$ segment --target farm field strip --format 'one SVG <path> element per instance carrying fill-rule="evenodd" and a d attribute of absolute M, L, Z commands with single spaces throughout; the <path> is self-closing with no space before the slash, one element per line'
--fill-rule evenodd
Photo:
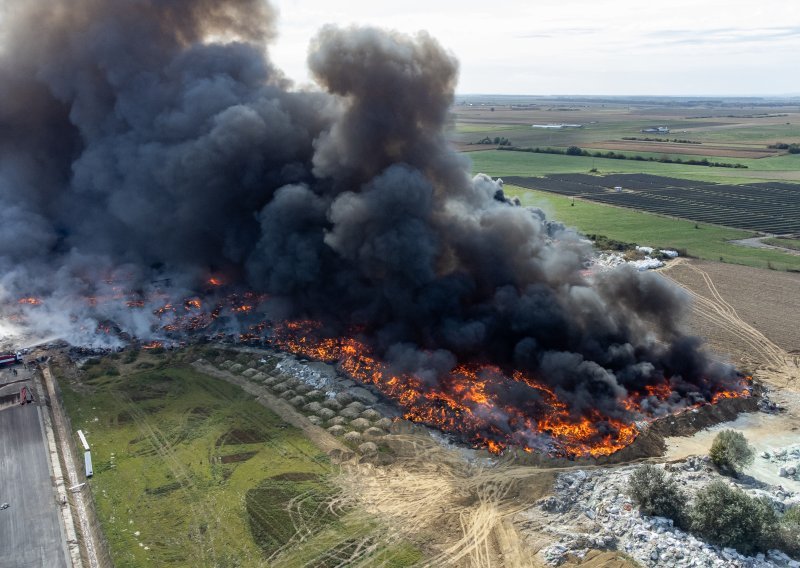
<path fill-rule="evenodd" d="M 703 184 L 691 186 L 684 181 L 645 175 L 632 176 L 629 183 L 624 175 L 603 177 L 580 174 L 561 174 L 541 178 L 509 176 L 503 180 L 515 185 L 608 204 L 635 209 L 702 222 L 724 225 L 742 229 L 778 234 L 800 232 L 800 186 L 761 184 L 734 186 Z M 623 187 L 623 191 L 614 191 L 613 186 Z M 672 181 L 678 181 L 673 188 Z"/>
<path fill-rule="evenodd" d="M 695 185 L 714 183 L 730 185 L 765 182 L 774 183 L 800 183 L 800 154 L 748 161 L 758 164 L 747 169 L 735 168 L 718 168 L 669 163 L 574 156 L 491 150 L 469 152 L 468 157 L 472 163 L 474 173 L 483 173 L 496 177 L 516 176 L 523 177 L 538 177 L 546 175 L 587 173 L 595 168 L 601 175 L 624 174 L 663 176 L 675 180 L 685 180 Z"/>
<path fill-rule="evenodd" d="M 664 216 L 639 210 L 609 205 L 595 201 L 581 200 L 572 205 L 572 199 L 567 196 L 506 184 L 504 189 L 507 196 L 520 198 L 522 205 L 542 208 L 549 216 L 587 235 L 597 234 L 623 242 L 652 246 L 658 248 L 684 249 L 688 255 L 704 259 L 718 261 L 721 257 L 726 262 L 760 268 L 774 268 L 778 270 L 800 270 L 800 258 L 775 249 L 760 249 L 735 245 L 731 241 L 753 237 L 756 233 L 714 224 L 697 223 L 684 219 Z"/>

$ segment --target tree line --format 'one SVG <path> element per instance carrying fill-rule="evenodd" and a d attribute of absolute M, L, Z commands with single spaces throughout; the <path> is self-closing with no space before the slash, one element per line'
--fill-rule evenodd
<path fill-rule="evenodd" d="M 567 155 L 611 159 L 641 161 L 712 167 L 745 169 L 749 166 L 739 163 L 713 162 L 706 158 L 685 160 L 681 158 L 670 158 L 666 156 L 656 157 L 646 157 L 639 155 L 635 155 L 631 156 L 611 151 L 605 152 L 596 151 L 590 152 L 577 146 L 570 146 L 566 149 L 549 147 L 545 148 L 525 148 L 513 146 L 501 146 L 496 149 L 499 150 L 534 153 Z"/>

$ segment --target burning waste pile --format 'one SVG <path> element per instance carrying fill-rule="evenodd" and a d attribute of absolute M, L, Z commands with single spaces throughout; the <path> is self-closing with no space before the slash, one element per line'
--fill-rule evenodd
<path fill-rule="evenodd" d="M 75 345 L 115 345 L 135 338 L 151 345 L 192 335 L 241 334 L 307 357 L 338 362 L 350 376 L 374 386 L 404 409 L 405 417 L 454 433 L 466 442 L 498 452 L 509 445 L 568 456 L 607 455 L 633 441 L 642 422 L 728 397 L 748 396 L 747 382 L 730 366 L 713 361 L 680 327 L 688 299 L 664 280 L 623 266 L 588 278 L 582 270 L 593 251 L 576 235 L 534 208 L 521 207 L 505 198 L 501 185 L 484 175 L 469 176 L 469 163 L 446 143 L 444 129 L 458 74 L 456 60 L 425 32 L 412 37 L 370 28 L 323 28 L 312 42 L 307 63 L 322 92 L 295 89 L 265 55 L 275 34 L 273 9 L 260 0 L 99 1 L 22 2 L 4 18 L 0 64 L 0 295 L 7 310 L 3 328 L 60 337 Z"/>

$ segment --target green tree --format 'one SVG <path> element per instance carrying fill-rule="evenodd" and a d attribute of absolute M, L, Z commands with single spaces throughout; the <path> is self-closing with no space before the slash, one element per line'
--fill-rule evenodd
<path fill-rule="evenodd" d="M 795 505 L 785 512 L 783 516 L 780 520 L 780 524 L 777 535 L 777 547 L 796 559 L 800 559 L 800 505 Z"/>
<path fill-rule="evenodd" d="M 714 464 L 723 471 L 728 471 L 738 476 L 740 469 L 752 463 L 754 456 L 754 451 L 742 433 L 732 430 L 724 430 L 717 435 L 713 440 L 709 455 Z"/>
<path fill-rule="evenodd" d="M 672 476 L 667 476 L 664 470 L 652 465 L 644 465 L 637 468 L 630 476 L 628 487 L 629 494 L 639 507 L 642 513 L 652 516 L 659 516 L 672 519 L 676 526 L 683 527 L 687 525 L 687 519 L 686 506 L 687 498 Z"/>
<path fill-rule="evenodd" d="M 750 497 L 741 490 L 732 488 L 722 481 L 717 481 L 710 484 L 698 494 L 690 511 L 691 523 L 691 530 L 707 541 L 725 547 L 733 547 L 745 554 L 767 549 L 774 545 L 778 521 L 777 517 L 769 502 L 763 499 L 755 499 Z"/>
<path fill-rule="evenodd" d="M 580 147 L 576 146 L 569 146 L 566 151 L 566 155 L 579 156 L 583 155 L 583 151 Z"/>

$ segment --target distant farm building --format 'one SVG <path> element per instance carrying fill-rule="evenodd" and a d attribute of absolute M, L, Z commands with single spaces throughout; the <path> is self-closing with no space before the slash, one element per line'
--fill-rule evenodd
<path fill-rule="evenodd" d="M 553 123 L 551 124 L 533 124 L 531 128 L 552 129 L 579 128 L 583 128 L 584 124 L 571 124 L 559 123 L 557 124 Z"/>
<path fill-rule="evenodd" d="M 643 129 L 639 132 L 646 133 L 650 133 L 667 134 L 671 131 L 668 127 L 664 126 L 660 126 L 656 127 L 652 127 Z"/>

